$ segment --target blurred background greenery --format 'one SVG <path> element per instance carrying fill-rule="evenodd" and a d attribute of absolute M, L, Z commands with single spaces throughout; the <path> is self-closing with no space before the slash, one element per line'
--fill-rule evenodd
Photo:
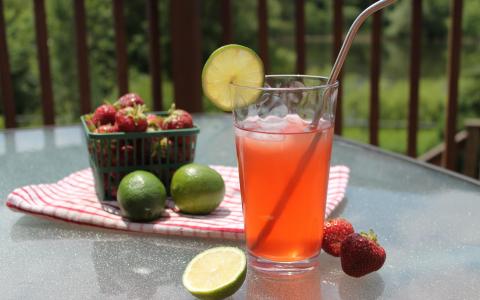
<path fill-rule="evenodd" d="M 408 113 L 409 69 L 410 1 L 402 0 L 385 11 L 382 29 L 383 33 L 380 96 L 380 146 L 393 151 L 404 153 L 406 148 L 406 121 Z M 418 145 L 419 155 L 442 141 L 447 87 L 446 75 L 447 65 L 447 40 L 450 0 L 423 0 L 422 55 L 419 116 L 420 122 Z M 39 73 L 36 52 L 32 1 L 4 0 L 7 36 L 13 80 L 18 124 L 23 127 L 41 126 L 41 115 Z M 67 124 L 78 123 L 80 111 L 75 54 L 73 11 L 72 1 L 58 0 L 47 0 L 46 5 L 50 55 L 57 124 Z M 115 49 L 111 0 L 86 0 L 89 57 L 92 100 L 94 107 L 106 100 L 115 101 L 117 94 L 115 67 Z M 370 47 L 369 24 L 368 20 L 353 45 L 344 68 L 343 86 L 344 136 L 359 141 L 368 142 Z M 460 87 L 459 119 L 458 128 L 462 129 L 464 118 L 480 117 L 480 0 L 464 0 L 462 61 Z M 148 60 L 147 26 L 145 1 L 125 1 L 126 30 L 127 34 L 130 90 L 139 93 L 149 104 L 151 100 Z M 327 75 L 332 65 L 332 0 L 306 0 L 307 74 Z M 272 73 L 291 73 L 295 72 L 294 23 L 294 0 L 268 0 L 269 49 Z M 234 42 L 257 49 L 256 0 L 232 1 L 234 24 Z M 219 22 L 220 0 L 203 0 L 201 17 L 202 49 L 204 59 L 221 44 L 221 26 Z M 169 0 L 159 2 L 164 107 L 168 107 L 173 99 L 171 76 L 171 52 L 169 30 Z M 370 0 L 344 0 L 344 25 L 345 32 L 359 11 L 369 4 Z M 217 110 L 204 98 L 204 110 L 212 112 Z M 3 120 L 0 113 L 0 129 L 3 125 Z"/>

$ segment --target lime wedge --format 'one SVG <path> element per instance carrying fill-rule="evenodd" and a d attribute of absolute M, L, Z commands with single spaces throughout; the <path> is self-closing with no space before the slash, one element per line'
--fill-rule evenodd
<path fill-rule="evenodd" d="M 192 260 L 187 266 L 183 275 L 183 284 L 188 291 L 193 295 L 201 299 L 222 299 L 234 294 L 242 285 L 246 276 L 246 258 L 243 251 L 234 247 L 216 247 L 202 252 L 192 259 Z"/>
<path fill-rule="evenodd" d="M 225 111 L 231 111 L 235 105 L 234 100 L 239 101 L 238 105 L 246 105 L 251 103 L 256 100 L 260 92 L 257 88 L 263 87 L 264 77 L 265 77 L 263 63 L 257 54 L 249 48 L 240 45 L 230 44 L 219 48 L 212 53 L 204 66 L 202 74 L 202 85 L 205 95 L 219 108 Z M 252 89 L 236 89 L 230 84 L 253 87 Z"/>

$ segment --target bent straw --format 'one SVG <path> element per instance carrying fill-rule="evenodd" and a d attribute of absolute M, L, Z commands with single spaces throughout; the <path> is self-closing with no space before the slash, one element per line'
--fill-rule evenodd
<path fill-rule="evenodd" d="M 374 3 L 359 14 L 352 24 L 348 31 L 344 41 L 335 61 L 334 65 L 331 71 L 327 84 L 328 85 L 334 84 L 336 82 L 345 61 L 347 55 L 350 49 L 352 43 L 359 29 L 364 22 L 369 16 L 378 11 L 390 5 L 397 0 L 381 0 Z M 312 121 L 311 125 L 316 127 L 321 117 L 321 109 L 316 111 Z M 324 97 L 328 99 L 330 93 L 328 89 Z"/>
<path fill-rule="evenodd" d="M 280 201 L 278 201 L 272 213 L 273 218 L 269 219 L 258 235 L 251 248 L 253 250 L 269 235 L 274 226 L 277 219 L 282 213 L 286 204 L 288 199 L 298 183 L 298 179 L 301 175 L 303 170 L 303 166 L 309 162 L 313 154 L 317 144 L 322 135 L 322 132 L 318 132 L 314 137 L 305 154 L 297 166 L 282 194 Z M 362 11 L 352 24 L 347 34 L 331 71 L 327 85 L 334 84 L 337 80 L 339 74 L 349 51 L 352 43 L 360 27 L 369 16 L 378 11 L 395 2 L 397 0 L 381 0 L 376 2 Z M 315 112 L 315 113 L 311 124 L 316 127 L 321 117 L 321 108 Z M 325 99 L 329 97 L 328 89 L 325 96 Z"/>

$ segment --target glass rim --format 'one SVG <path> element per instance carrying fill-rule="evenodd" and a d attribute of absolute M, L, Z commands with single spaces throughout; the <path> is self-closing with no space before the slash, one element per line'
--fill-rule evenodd
<path fill-rule="evenodd" d="M 296 87 L 261 87 L 242 85 L 231 83 L 229 84 L 235 87 L 251 89 L 262 91 L 288 91 L 309 90 L 313 90 L 330 88 L 334 88 L 339 86 L 339 82 L 337 79 L 334 83 L 328 84 L 328 83 L 317 85 L 312 86 Z M 265 75 L 265 78 L 286 78 L 290 77 L 295 78 L 303 78 L 312 79 L 325 80 L 327 83 L 329 78 L 324 76 L 309 75 L 295 74 L 272 74 L 268 75 Z"/>

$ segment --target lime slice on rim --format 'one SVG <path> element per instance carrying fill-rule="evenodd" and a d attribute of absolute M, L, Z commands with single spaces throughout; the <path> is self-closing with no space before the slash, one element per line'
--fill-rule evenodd
<path fill-rule="evenodd" d="M 249 48 L 239 45 L 231 44 L 220 47 L 211 54 L 204 66 L 202 73 L 202 85 L 205 95 L 219 108 L 225 111 L 231 111 L 234 106 L 234 99 L 239 102 L 238 104 L 243 106 L 251 103 L 256 100 L 260 92 L 257 88 L 262 88 L 265 76 L 263 63 L 257 54 Z M 249 88 L 235 89 L 232 84 L 253 87 Z"/>
<path fill-rule="evenodd" d="M 243 251 L 234 247 L 215 247 L 202 252 L 192 259 L 187 266 L 183 275 L 183 284 L 188 291 L 193 295 L 201 299 L 222 299 L 234 294 L 242 285 L 246 276 L 246 258 Z"/>

